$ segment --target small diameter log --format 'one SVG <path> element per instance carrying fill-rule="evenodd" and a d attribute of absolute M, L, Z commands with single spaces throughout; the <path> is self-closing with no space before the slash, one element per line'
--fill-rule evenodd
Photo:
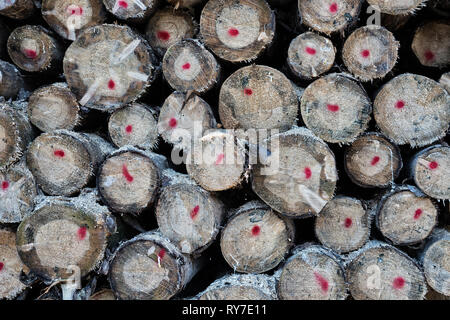
<path fill-rule="evenodd" d="M 27 18 L 31 16 L 35 9 L 34 5 L 33 0 L 0 0 L 0 15 L 10 18 L 18 20 L 22 20 Z"/>
<path fill-rule="evenodd" d="M 30 122 L 43 132 L 48 132 L 60 129 L 72 130 L 80 123 L 80 107 L 74 94 L 73 94 L 65 83 L 56 83 L 51 85 L 42 87 L 34 91 L 29 100 L 27 111 Z"/>
<path fill-rule="evenodd" d="M 355 198 L 342 196 L 338 196 L 327 203 L 318 216 L 315 221 L 315 233 L 319 241 L 325 246 L 330 248 L 338 253 L 345 253 L 359 249 L 369 240 L 371 219 L 369 214 L 362 202 Z"/>
<path fill-rule="evenodd" d="M 314 29 L 315 30 L 329 35 L 334 32 L 340 31 L 342 32 L 358 20 L 362 2 L 361 0 L 336 0 L 332 1 L 328 0 L 298 0 L 298 7 L 301 20 L 303 24 Z"/>
<path fill-rule="evenodd" d="M 396 77 L 383 86 L 377 95 L 374 102 L 374 117 L 379 128 L 395 143 L 400 145 L 409 144 L 413 147 L 418 147 L 427 145 L 444 137 L 449 126 L 450 120 L 450 110 L 448 107 L 450 103 L 450 96 L 438 83 L 431 79 L 420 75 L 406 73 Z"/>
<path fill-rule="evenodd" d="M 258 201 L 251 201 L 238 208 L 232 215 L 227 222 L 222 232 L 220 242 L 221 249 L 223 256 L 227 262 L 235 271 L 247 273 L 262 273 L 270 270 L 276 267 L 285 257 L 294 243 L 295 231 L 293 222 L 280 216 L 262 202 Z"/>
<path fill-rule="evenodd" d="M 162 189 L 155 212 L 160 232 L 168 238 L 185 254 L 198 254 L 206 249 L 216 238 L 222 225 L 223 219 L 225 215 L 225 209 L 223 203 L 213 195 L 195 184 L 187 175 L 178 174 L 172 170 L 164 170 L 162 175 L 174 176 L 173 181 Z"/>
<path fill-rule="evenodd" d="M 408 185 L 397 187 L 393 190 L 386 193 L 379 202 L 377 207 L 376 224 L 382 235 L 395 245 L 408 245 L 420 242 L 430 235 L 437 223 L 438 211 L 437 206 L 431 199 L 414 187 Z"/>
<path fill-rule="evenodd" d="M 24 86 L 24 81 L 21 74 L 17 68 L 13 65 L 7 62 L 0 60 L 0 96 L 7 98 L 14 98 L 18 95 L 20 91 Z"/>
<path fill-rule="evenodd" d="M 0 227 L 0 299 L 12 299 L 22 292 L 27 286 L 20 281 L 20 276 L 22 272 L 26 268 L 22 262 L 17 252 L 16 245 L 16 233 L 7 228 Z"/>
<path fill-rule="evenodd" d="M 115 111 L 110 117 L 108 123 L 108 132 L 111 140 L 118 148 L 128 145 L 136 146 L 145 149 L 152 149 L 157 145 L 158 139 L 156 111 L 144 104 L 138 103 L 133 103 L 125 107 Z"/>
<path fill-rule="evenodd" d="M 415 12 L 425 6 L 426 0 L 367 0 L 368 3 L 376 8 L 383 13 L 394 15 L 407 15 Z"/>
<path fill-rule="evenodd" d="M 440 85 L 450 94 L 450 72 L 447 72 L 442 75 L 439 81 Z"/>
<path fill-rule="evenodd" d="M 266 66 L 258 65 L 251 65 L 240 69 L 233 73 L 223 84 L 220 91 L 219 102 L 219 113 L 221 121 L 224 127 L 228 129 L 279 129 L 282 131 L 288 131 L 296 122 L 298 114 L 298 100 L 295 89 L 287 77 L 282 73 L 275 69 Z"/>
<path fill-rule="evenodd" d="M 197 95 L 193 94 L 187 94 L 179 92 L 174 92 L 167 97 L 160 111 L 158 122 L 158 132 L 167 143 L 173 144 L 175 148 L 188 149 L 192 147 L 194 139 L 202 137 L 204 132 L 217 126 L 213 112 L 209 104 Z"/>
<path fill-rule="evenodd" d="M 371 118 L 372 106 L 371 101 L 364 89 L 361 87 L 359 83 L 343 74 L 334 73 L 325 76 L 311 83 L 305 90 L 300 101 L 300 105 L 302 118 L 306 126 L 316 135 L 327 142 L 336 143 L 352 143 L 359 135 L 365 131 Z"/>
<path fill-rule="evenodd" d="M 33 213 L 25 218 L 19 226 L 17 232 L 16 244 L 21 259 L 36 275 L 45 281 L 68 280 L 72 275 L 83 277 L 99 266 L 104 256 L 109 236 L 114 232 L 115 220 L 105 207 L 98 204 L 91 193 L 77 198 L 45 197 L 37 206 Z"/>
<path fill-rule="evenodd" d="M 139 214 L 150 205 L 154 202 L 157 191 L 160 185 L 160 171 L 168 166 L 165 157 L 147 151 L 143 151 L 130 146 L 126 146 L 111 153 L 100 167 L 97 182 L 98 189 L 103 200 L 113 212 L 132 214 Z"/>
<path fill-rule="evenodd" d="M 26 168 L 25 163 L 21 162 L 3 172 L 0 171 L 0 223 L 20 223 L 25 216 L 31 213 L 34 207 L 34 200 L 37 194 L 37 189 L 35 180 L 30 171 Z"/>
<path fill-rule="evenodd" d="M 275 278 L 262 274 L 234 274 L 232 275 L 228 275 L 216 280 L 211 284 L 202 292 L 197 295 L 195 299 L 202 300 L 277 300 Z"/>
<path fill-rule="evenodd" d="M 411 47 L 414 53 L 422 65 L 429 67 L 437 67 L 442 68 L 450 65 L 450 22 L 442 21 L 435 21 L 426 24 L 418 28 L 415 33 Z"/>
<path fill-rule="evenodd" d="M 399 148 L 385 137 L 377 132 L 371 132 L 361 136 L 350 145 L 345 151 L 344 160 L 345 171 L 354 183 L 362 187 L 377 187 L 382 188 L 391 185 L 398 176 L 403 165 Z"/>
<path fill-rule="evenodd" d="M 90 296 L 88 300 L 116 300 L 115 296 L 113 291 L 109 289 L 104 289 L 100 291 L 99 291 L 94 294 Z"/>
<path fill-rule="evenodd" d="M 107 111 L 114 110 L 139 98 L 153 81 L 157 74 L 156 65 L 156 59 L 151 48 L 144 39 L 127 26 L 111 25 L 107 24 L 88 28 L 75 40 L 67 50 L 64 59 L 64 73 L 68 84 L 72 91 L 77 97 L 82 106 Z"/>
<path fill-rule="evenodd" d="M 411 162 L 410 169 L 412 175 L 415 183 L 420 189 L 422 191 L 429 196 L 436 199 L 450 199 L 450 146 L 436 145 L 425 149 L 416 154 Z"/>
<path fill-rule="evenodd" d="M 18 106 L 7 103 L 0 103 L 0 169 L 4 169 L 9 166 L 18 161 L 33 138 L 32 128 L 24 112 L 18 108 Z"/>
<path fill-rule="evenodd" d="M 288 51 L 287 64 L 294 75 L 301 79 L 313 79 L 329 71 L 333 65 L 335 60 L 336 49 L 330 39 L 312 32 L 305 32 L 293 39 L 290 44 Z"/>
<path fill-rule="evenodd" d="M 308 129 L 298 127 L 277 135 L 273 135 L 265 142 L 268 149 L 266 160 L 253 166 L 252 188 L 257 195 L 273 209 L 291 218 L 300 218 L 318 214 L 329 200 L 333 198 L 337 180 L 336 164 L 334 155 L 325 142 L 318 138 Z"/>
<path fill-rule="evenodd" d="M 350 35 L 345 42 L 342 53 L 343 61 L 348 70 L 356 77 L 362 81 L 371 81 L 375 79 L 383 78 L 392 70 L 396 63 L 398 58 L 398 51 L 400 44 L 394 37 L 392 33 L 383 27 L 376 25 L 370 25 L 359 28 Z"/>
<path fill-rule="evenodd" d="M 181 8 L 185 8 L 192 9 L 192 8 L 201 4 L 205 2 L 207 0 L 166 0 L 168 3 L 172 4 L 175 8 L 176 9 Z"/>
<path fill-rule="evenodd" d="M 435 229 L 430 239 L 426 244 L 420 255 L 421 260 L 424 270 L 425 277 L 429 285 L 436 291 L 450 298 L 450 233 L 443 229 Z"/>
<path fill-rule="evenodd" d="M 164 55 L 162 67 L 164 76 L 166 80 L 173 89 L 177 91 L 184 92 L 193 91 L 197 93 L 202 93 L 211 89 L 217 82 L 219 78 L 220 66 L 212 54 L 207 50 L 203 46 L 198 40 L 190 39 L 186 39 L 178 42 L 169 47 Z"/>
<path fill-rule="evenodd" d="M 181 40 L 190 38 L 194 38 L 197 31 L 193 16 L 188 11 L 180 10 L 176 10 L 173 8 L 169 7 L 157 11 L 148 22 L 145 31 L 146 38 L 153 49 L 161 56 L 163 56 L 168 48 L 172 45 Z"/>
<path fill-rule="evenodd" d="M 221 191 L 230 189 L 239 186 L 242 182 L 245 176 L 246 170 L 246 159 L 245 150 L 242 141 L 236 138 L 233 134 L 218 130 L 205 135 L 201 138 L 194 141 L 194 147 L 189 149 L 186 160 L 186 166 L 188 174 L 192 178 L 203 188 L 208 191 Z"/>
<path fill-rule="evenodd" d="M 277 290 L 279 298 L 283 300 L 345 300 L 347 296 L 347 288 L 345 280 L 343 262 L 334 252 L 322 246 L 313 244 L 305 244 L 294 249 L 291 257 L 289 257 L 282 267 L 277 285 Z"/>
<path fill-rule="evenodd" d="M 159 4 L 159 0 L 103 0 L 103 3 L 108 11 L 121 20 L 125 20 L 129 22 L 136 23 L 141 23 L 145 21 L 148 17 L 154 13 L 157 8 Z"/>
<path fill-rule="evenodd" d="M 78 133 L 65 130 L 57 130 L 50 133 L 43 133 L 33 141 L 27 151 L 27 164 L 41 189 L 46 193 L 50 195 L 56 195 L 71 196 L 78 192 L 90 182 L 96 171 L 99 165 L 103 160 L 108 152 L 112 151 L 112 146 L 101 138 L 91 134 Z"/>
<path fill-rule="evenodd" d="M 176 246 L 158 232 L 151 231 L 143 233 L 119 246 L 114 255 L 110 266 L 109 277 L 109 281 L 112 289 L 116 297 L 120 300 L 167 300 L 174 296 L 182 290 L 198 270 L 198 266 L 189 256 L 182 254 Z"/>
<path fill-rule="evenodd" d="M 45 20 L 55 32 L 63 38 L 74 41 L 83 29 L 103 23 L 106 17 L 106 13 L 101 0 L 43 0 L 42 5 L 42 15 Z"/>
<path fill-rule="evenodd" d="M 222 1 L 218 0 L 210 0 L 203 8 L 200 19 L 200 33 L 207 47 L 211 49 L 214 53 L 222 59 L 233 62 L 249 62 L 256 59 L 272 42 L 275 32 L 275 15 L 265 0 L 226 0 Z"/>
<path fill-rule="evenodd" d="M 7 47 L 9 55 L 13 62 L 21 69 L 30 72 L 40 72 L 59 69 L 63 56 L 63 49 L 57 40 L 44 28 L 38 25 L 27 25 L 15 28 L 10 35 L 7 42 Z"/>
<path fill-rule="evenodd" d="M 385 243 L 377 241 L 370 241 L 361 249 L 349 255 L 346 267 L 346 279 L 349 284 L 350 293 L 355 300 L 423 300 L 427 290 L 425 279 L 423 274 L 415 260 L 414 260 L 398 249 Z"/>

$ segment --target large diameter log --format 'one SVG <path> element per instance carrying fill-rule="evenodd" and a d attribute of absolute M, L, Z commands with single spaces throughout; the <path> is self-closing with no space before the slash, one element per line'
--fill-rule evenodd
<path fill-rule="evenodd" d="M 27 25 L 15 28 L 8 38 L 7 45 L 9 55 L 14 63 L 21 69 L 30 72 L 41 72 L 49 70 L 59 70 L 63 56 L 63 50 L 61 45 L 44 27 L 37 25 Z"/>
<path fill-rule="evenodd" d="M 129 22 L 137 23 L 141 23 L 152 14 L 154 13 L 158 6 L 160 1 L 158 0 L 103 0 L 103 3 L 108 11 L 121 20 L 125 20 Z"/>
<path fill-rule="evenodd" d="M 422 65 L 429 67 L 437 67 L 442 68 L 448 66 L 450 63 L 450 22 L 446 21 L 435 21 L 426 24 L 418 28 L 415 33 L 411 47 L 414 53 Z"/>
<path fill-rule="evenodd" d="M 158 232 L 152 231 L 143 233 L 128 241 L 121 244 L 114 254 L 111 264 L 109 274 L 109 280 L 111 287 L 116 297 L 121 300 L 167 300 L 171 298 L 181 291 L 196 273 L 198 269 L 198 265 L 189 256 L 182 254 L 176 246 Z"/>
<path fill-rule="evenodd" d="M 22 20 L 27 18 L 31 16 L 35 9 L 34 5 L 33 0 L 0 0 L 0 15 L 10 18 L 18 20 Z"/>
<path fill-rule="evenodd" d="M 341 196 L 337 196 L 326 204 L 318 216 L 315 221 L 315 233 L 319 241 L 325 246 L 330 248 L 338 253 L 345 253 L 359 249 L 369 240 L 371 225 L 370 215 L 365 206 L 361 201 L 355 198 Z"/>
<path fill-rule="evenodd" d="M 116 109 L 139 98 L 157 75 L 156 64 L 156 58 L 151 48 L 144 39 L 127 26 L 105 24 L 88 28 L 82 32 L 66 51 L 63 63 L 66 80 L 73 93 L 78 97 L 80 105 L 92 108 L 107 111 Z"/>
<path fill-rule="evenodd" d="M 277 300 L 276 287 L 275 278 L 262 274 L 234 274 L 232 275 L 228 275 L 216 280 L 208 286 L 209 287 L 195 297 L 199 300 Z"/>
<path fill-rule="evenodd" d="M 0 60 L 0 96 L 8 98 L 13 98 L 17 96 L 22 88 L 24 87 L 24 83 L 23 78 L 21 74 L 17 68 L 13 65 L 7 62 Z"/>
<path fill-rule="evenodd" d="M 361 249 L 349 255 L 346 267 L 346 278 L 349 284 L 350 293 L 355 300 L 422 300 L 427 292 L 427 288 L 424 275 L 416 261 L 401 251 L 392 246 L 382 242 L 376 241 L 370 241 Z"/>
<path fill-rule="evenodd" d="M 253 166 L 252 188 L 260 198 L 275 210 L 289 217 L 306 217 L 318 214 L 329 200 L 333 198 L 337 180 L 336 164 L 334 155 L 325 142 L 318 138 L 308 129 L 298 127 L 281 134 L 273 135 L 268 139 L 265 146 L 268 150 L 267 159 Z"/>
<path fill-rule="evenodd" d="M 283 300 L 345 300 L 347 297 L 347 287 L 345 279 L 345 273 L 342 259 L 332 251 L 319 245 L 309 244 L 305 244 L 294 249 L 292 254 L 283 265 L 280 272 L 277 287 L 278 296 Z"/>
<path fill-rule="evenodd" d="M 82 277 L 99 266 L 105 254 L 108 238 L 115 230 L 114 219 L 107 209 L 96 202 L 95 195 L 91 193 L 76 198 L 46 197 L 37 205 L 33 213 L 25 218 L 18 227 L 16 240 L 18 252 L 22 260 L 37 276 L 46 281 L 51 281 L 70 278 L 75 273 Z"/>
<path fill-rule="evenodd" d="M 444 229 L 435 229 L 435 230 L 422 251 L 420 257 L 424 270 L 425 277 L 429 285 L 436 291 L 444 295 L 448 298 L 450 297 L 450 233 Z"/>
<path fill-rule="evenodd" d="M 391 185 L 398 176 L 403 165 L 400 151 L 398 147 L 381 134 L 375 132 L 371 132 L 361 136 L 357 139 L 346 149 L 344 157 L 344 163 L 345 169 L 352 182 L 362 187 L 377 187 L 382 188 Z"/>
<path fill-rule="evenodd" d="M 450 147 L 445 145 L 434 145 L 423 150 L 417 153 L 413 158 L 410 165 L 410 170 L 415 183 L 420 189 L 422 191 L 429 196 L 436 199 L 450 199 Z"/>
<path fill-rule="evenodd" d="M 361 9 L 362 1 L 360 0 L 337 0 L 333 1 L 325 0 L 298 0 L 298 9 L 302 23 L 315 30 L 329 35 L 334 32 L 343 31 L 357 21 Z"/>
<path fill-rule="evenodd" d="M 407 15 L 415 12 L 416 11 L 421 9 L 425 4 L 426 0 L 366 0 L 369 4 L 375 7 L 383 13 L 394 15 Z"/>
<path fill-rule="evenodd" d="M 106 14 L 101 0 L 44 0 L 42 3 L 42 15 L 45 20 L 55 32 L 63 38 L 74 41 L 83 29 L 100 24 L 105 20 Z"/>
<path fill-rule="evenodd" d="M 295 89 L 287 77 L 282 73 L 275 69 L 266 66 L 258 65 L 251 65 L 240 69 L 233 73 L 223 84 L 220 91 L 219 102 L 219 112 L 221 121 L 224 127 L 228 129 L 280 129 L 280 131 L 288 131 L 296 122 L 298 111 L 298 100 Z"/>
<path fill-rule="evenodd" d="M 155 213 L 160 231 L 164 235 L 171 240 L 171 242 L 178 246 L 182 253 L 189 254 L 198 254 L 205 250 L 216 238 L 220 230 L 225 214 L 225 209 L 223 204 L 217 197 L 201 188 L 192 180 L 186 175 L 179 174 L 169 169 L 162 172 L 163 176 L 167 175 L 172 177 L 171 183 L 163 187 L 161 191 Z"/>
<path fill-rule="evenodd" d="M 16 235 L 14 231 L 6 228 L 0 227 L 0 299 L 13 299 L 24 290 L 26 289 L 26 285 L 20 281 L 20 276 L 23 270 L 27 269 L 22 262 L 17 252 L 16 245 Z"/>
<path fill-rule="evenodd" d="M 257 0 L 253 1 L 247 0 L 227 0 L 223 1 L 215 0 L 210 0 L 203 8 L 200 19 L 200 33 L 207 47 L 211 49 L 216 55 L 225 60 L 233 62 L 248 62 L 257 58 L 272 42 L 275 32 L 275 16 L 265 0 Z"/>
<path fill-rule="evenodd" d="M 26 167 L 24 162 L 20 162 L 4 172 L 0 171 L 0 223 L 20 223 L 24 217 L 31 213 L 34 207 L 34 200 L 37 194 L 37 188 L 35 180 L 31 173 Z"/>
<path fill-rule="evenodd" d="M 374 102 L 374 117 L 379 128 L 394 142 L 399 145 L 408 144 L 414 147 L 418 147 L 427 145 L 445 136 L 450 124 L 450 110 L 448 107 L 450 103 L 450 95 L 438 83 L 431 79 L 420 75 L 406 73 L 396 77 L 383 86 L 377 95 Z"/>
<path fill-rule="evenodd" d="M 220 245 L 223 256 L 227 262 L 235 271 L 249 273 L 262 273 L 270 270 L 276 267 L 284 258 L 288 253 L 293 244 L 295 235 L 295 230 L 292 221 L 280 216 L 269 207 L 260 201 L 251 201 L 238 208 L 232 215 L 227 222 L 221 235 Z"/>
<path fill-rule="evenodd" d="M 302 118 L 306 126 L 316 135 L 327 142 L 336 143 L 351 143 L 361 134 L 365 131 L 371 118 L 372 105 L 370 99 L 365 91 L 358 82 L 343 74 L 338 74 L 334 73 L 325 76 L 315 81 L 306 88 L 301 98 L 300 105 Z"/>
<path fill-rule="evenodd" d="M 148 151 L 144 151 L 130 146 L 126 146 L 111 153 L 102 164 L 99 169 L 97 180 L 98 189 L 103 200 L 113 212 L 133 214 L 139 214 L 155 201 L 156 195 L 161 183 L 161 170 L 168 166 L 166 158 L 162 156 Z"/>
<path fill-rule="evenodd" d="M 58 130 L 48 133 L 43 133 L 33 141 L 27 151 L 27 164 L 41 189 L 46 193 L 50 195 L 61 195 L 68 196 L 73 195 L 78 192 L 89 183 L 95 174 L 96 170 L 105 157 L 107 153 L 113 149 L 111 145 L 101 138 L 95 135 L 91 134 L 78 133 L 65 130 Z"/>

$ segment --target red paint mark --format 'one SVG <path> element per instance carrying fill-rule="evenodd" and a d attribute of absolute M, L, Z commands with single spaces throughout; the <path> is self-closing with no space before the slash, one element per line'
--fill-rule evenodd
<path fill-rule="evenodd" d="M 58 157 L 63 158 L 65 156 L 65 152 L 62 150 L 55 150 L 54 153 L 55 156 Z"/>
<path fill-rule="evenodd" d="M 365 58 L 368 58 L 370 55 L 370 51 L 368 50 L 364 50 L 361 52 L 361 56 Z"/>
<path fill-rule="evenodd" d="M 84 227 L 80 227 L 77 232 L 78 240 L 82 241 L 83 240 L 85 239 L 87 232 L 87 228 L 83 226 Z"/>
<path fill-rule="evenodd" d="M 175 118 L 171 118 L 169 121 L 169 125 L 171 128 L 175 128 L 177 125 L 177 120 Z"/>
<path fill-rule="evenodd" d="M 170 33 L 166 31 L 162 30 L 157 32 L 157 36 L 160 40 L 165 41 L 169 40 L 170 38 Z"/>
<path fill-rule="evenodd" d="M 429 61 L 430 61 L 434 60 L 435 56 L 435 55 L 432 51 L 428 50 L 424 53 L 426 54 L 424 55 L 426 60 Z"/>
<path fill-rule="evenodd" d="M 27 57 L 31 59 L 35 59 L 37 56 L 37 52 L 34 50 L 28 49 L 24 49 L 24 51 L 23 51 L 26 56 Z"/>
<path fill-rule="evenodd" d="M 336 112 L 339 111 L 339 106 L 337 105 L 331 104 L 327 104 L 327 109 L 332 112 Z"/>
<path fill-rule="evenodd" d="M 314 55 L 316 54 L 316 50 L 315 49 L 310 47 L 306 47 L 305 51 L 310 55 Z"/>
<path fill-rule="evenodd" d="M 1 185 L 2 190 L 4 190 L 8 189 L 9 186 L 9 182 L 7 181 L 3 181 Z"/>
<path fill-rule="evenodd" d="M 416 210 L 414 215 L 414 219 L 416 220 L 420 218 L 421 214 L 423 213 L 422 208 L 421 210 L 420 208 Z"/>
<path fill-rule="evenodd" d="M 394 279 L 393 283 L 393 287 L 396 289 L 402 289 L 404 287 L 405 283 L 405 282 L 404 278 L 400 277 L 398 277 Z"/>
<path fill-rule="evenodd" d="M 83 13 L 83 8 L 81 7 L 77 7 L 72 5 L 68 7 L 67 10 L 71 15 L 77 15 L 81 16 Z"/>
<path fill-rule="evenodd" d="M 438 167 L 438 163 L 435 161 L 433 161 L 429 163 L 429 168 L 433 170 L 437 168 Z"/>
<path fill-rule="evenodd" d="M 344 226 L 347 228 L 350 228 L 352 225 L 352 219 L 350 218 L 346 218 L 344 222 Z"/>
<path fill-rule="evenodd" d="M 182 67 L 183 70 L 189 70 L 191 67 L 190 63 L 185 63 Z"/>
<path fill-rule="evenodd" d="M 400 100 L 396 102 L 395 106 L 397 109 L 401 109 L 405 106 L 405 102 L 401 100 Z"/>
<path fill-rule="evenodd" d="M 133 129 L 132 125 L 128 125 L 125 129 L 125 130 L 127 133 L 131 133 Z"/>
<path fill-rule="evenodd" d="M 304 172 L 306 179 L 310 179 L 312 175 L 312 172 L 310 168 L 308 167 L 307 166 L 304 170 Z"/>
<path fill-rule="evenodd" d="M 244 94 L 248 96 L 252 95 L 253 93 L 252 89 L 248 88 L 244 89 Z"/>
<path fill-rule="evenodd" d="M 328 281 L 322 276 L 316 272 L 314 272 L 314 277 L 315 275 L 316 280 L 320 286 L 322 291 L 325 293 L 328 291 L 329 285 Z"/>
<path fill-rule="evenodd" d="M 2 262 L 0 262 L 0 270 L 1 272 L 4 267 L 4 263 Z"/>
<path fill-rule="evenodd" d="M 371 165 L 374 166 L 380 161 L 380 157 L 378 156 L 374 156 L 371 162 Z"/>
<path fill-rule="evenodd" d="M 200 205 L 196 205 L 191 211 L 190 215 L 191 219 L 193 219 L 198 215 L 200 207 L 198 206 Z"/>
<path fill-rule="evenodd" d="M 258 236 L 260 233 L 261 232 L 261 228 L 259 226 L 255 225 L 252 229 L 251 231 L 253 236 Z"/>
<path fill-rule="evenodd" d="M 225 156 L 222 152 L 221 154 L 218 155 L 215 163 L 217 165 L 222 164 L 223 160 Z"/>
<path fill-rule="evenodd" d="M 124 164 L 122 168 L 122 172 L 124 177 L 125 177 L 127 181 L 131 183 L 131 181 L 132 183 L 134 179 L 133 177 L 129 172 L 126 165 Z"/>
<path fill-rule="evenodd" d="M 228 30 L 228 34 L 233 37 L 235 37 L 239 35 L 239 30 L 238 30 L 235 28 L 231 28 Z"/>
<path fill-rule="evenodd" d="M 161 260 L 163 259 L 166 253 L 166 251 L 163 247 L 159 252 L 158 254 L 158 258 Z"/>
<path fill-rule="evenodd" d="M 336 13 L 338 9 L 337 3 L 332 3 L 329 8 L 329 11 L 332 13 Z"/>
<path fill-rule="evenodd" d="M 111 79 L 110 79 L 108 83 L 108 87 L 110 90 L 114 90 L 116 85 L 114 81 Z"/>
<path fill-rule="evenodd" d="M 125 9 L 127 9 L 128 5 L 129 4 L 125 1 L 119 1 L 118 4 L 119 6 Z"/>

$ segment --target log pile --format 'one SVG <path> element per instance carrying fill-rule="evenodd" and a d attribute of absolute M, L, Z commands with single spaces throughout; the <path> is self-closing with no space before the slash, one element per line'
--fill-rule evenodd
<path fill-rule="evenodd" d="M 0 299 L 55 300 L 148 300 L 153 299 L 218 300 L 394 300 L 450 299 L 450 150 L 449 141 L 450 109 L 450 33 L 448 1 L 395 0 L 45 0 L 0 0 Z"/>

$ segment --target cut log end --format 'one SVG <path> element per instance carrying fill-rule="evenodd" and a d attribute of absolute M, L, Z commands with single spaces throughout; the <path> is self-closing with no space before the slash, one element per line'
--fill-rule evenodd
<path fill-rule="evenodd" d="M 116 300 L 115 296 L 113 291 L 109 289 L 104 289 L 97 292 L 89 297 L 89 300 L 99 300 L 97 301 L 104 300 Z"/>
<path fill-rule="evenodd" d="M 397 0 L 393 1 L 379 0 L 366 0 L 369 4 L 375 7 L 383 13 L 394 15 L 408 15 L 413 13 L 425 6 L 426 0 Z"/>
<path fill-rule="evenodd" d="M 443 21 L 435 21 L 424 25 L 416 30 L 412 44 L 412 50 L 422 65 L 429 67 L 437 67 L 442 68 L 448 66 L 450 63 L 450 23 Z"/>
<path fill-rule="evenodd" d="M 142 22 L 153 13 L 156 9 L 158 5 L 159 1 L 157 0 L 103 0 L 103 3 L 108 11 L 118 18 L 122 20 L 126 20 L 132 22 Z"/>
<path fill-rule="evenodd" d="M 31 16 L 35 10 L 35 6 L 34 5 L 33 0 L 13 0 L 15 1 L 7 0 L 0 0 L 0 14 L 9 18 L 17 20 L 22 20 L 27 18 Z"/>
<path fill-rule="evenodd" d="M 24 82 L 22 76 L 17 68 L 13 65 L 9 63 L 4 61 L 0 61 L 0 96 L 3 96 L 7 98 L 14 98 L 18 95 L 20 91 L 24 86 Z"/>

